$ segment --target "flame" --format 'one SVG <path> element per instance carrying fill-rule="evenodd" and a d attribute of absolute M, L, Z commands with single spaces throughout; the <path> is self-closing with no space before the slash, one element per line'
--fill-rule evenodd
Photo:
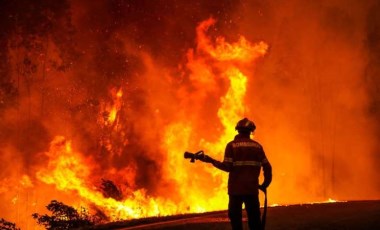
<path fill-rule="evenodd" d="M 330 198 L 326 201 L 329 203 L 333 203 L 338 201 L 337 200 Z"/>
<path fill-rule="evenodd" d="M 110 91 L 112 102 L 102 102 L 100 110 L 100 114 L 98 117 L 98 123 L 102 128 L 104 130 L 104 134 L 101 138 L 100 143 L 101 146 L 104 146 L 111 155 L 120 155 L 122 151 L 123 147 L 125 147 L 128 143 L 128 139 L 124 138 L 125 134 L 119 132 L 119 130 L 123 124 L 120 123 L 119 114 L 123 106 L 123 92 L 122 87 L 118 89 L 114 88 Z M 116 134 L 116 136 L 121 136 L 122 140 L 120 146 L 113 145 L 113 138 Z"/>
<path fill-rule="evenodd" d="M 241 36 L 236 43 L 227 43 L 223 37 L 219 37 L 213 42 L 207 35 L 208 29 L 216 22 L 212 18 L 200 23 L 197 29 L 198 46 L 196 50 L 189 50 L 187 67 L 191 72 L 189 78 L 191 83 L 195 88 L 195 92 L 190 90 L 185 86 L 178 89 L 178 94 L 182 104 L 187 105 L 179 117 L 165 126 L 160 146 L 161 151 L 167 152 L 166 160 L 162 163 L 163 181 L 171 181 L 177 194 L 166 194 L 155 196 L 149 195 L 147 188 L 135 188 L 136 170 L 136 165 L 131 163 L 127 170 L 122 171 L 129 172 L 124 178 L 129 186 L 124 188 L 127 194 L 123 199 L 119 201 L 112 198 L 105 198 L 99 190 L 91 183 L 93 172 L 101 169 L 92 166 L 97 165 L 93 158 L 85 158 L 83 154 L 73 149 L 72 142 L 61 136 L 57 136 L 51 143 L 49 151 L 45 153 L 49 160 L 47 167 L 37 172 L 37 178 L 44 183 L 53 185 L 59 190 L 71 192 L 90 205 L 95 205 L 105 213 L 113 220 L 136 218 L 149 216 L 166 215 L 190 212 L 200 212 L 224 209 L 226 205 L 226 174 L 216 170 L 202 166 L 198 174 L 193 172 L 195 167 L 184 160 L 182 153 L 187 149 L 193 149 L 200 145 L 207 152 L 217 158 L 222 158 L 225 145 L 234 135 L 234 123 L 246 113 L 244 104 L 247 87 L 248 77 L 239 69 L 239 65 L 252 62 L 266 52 L 268 45 L 262 42 L 253 45 Z M 114 138 L 125 139 L 119 131 L 125 124 L 121 123 L 127 119 L 119 116 L 125 105 L 124 88 L 111 88 L 111 102 L 102 102 L 98 121 L 107 135 L 103 136 L 100 141 L 102 146 L 106 147 L 107 151 L 115 155 L 121 155 L 128 141 L 120 146 L 114 146 Z M 215 116 L 222 128 L 218 130 L 221 135 L 214 141 L 210 141 L 197 134 L 194 128 L 199 126 L 199 116 L 202 108 L 193 105 L 204 103 L 208 96 L 206 92 L 213 92 L 218 91 L 216 87 L 221 81 L 226 87 L 214 101 L 220 105 L 215 112 Z M 185 109 L 190 107 L 196 110 L 193 118 L 187 119 L 187 114 L 192 114 Z M 117 170 L 111 169 L 106 174 L 116 174 Z"/>
<path fill-rule="evenodd" d="M 143 189 L 133 191 L 129 198 L 122 201 L 117 201 L 112 198 L 106 198 L 92 185 L 88 182 L 92 169 L 88 165 L 95 165 L 90 159 L 86 159 L 78 152 L 73 151 L 70 141 L 61 136 L 57 136 L 52 142 L 49 151 L 45 153 L 49 158 L 49 163 L 46 169 L 37 172 L 37 178 L 47 184 L 55 185 L 57 189 L 77 193 L 81 198 L 89 203 L 95 205 L 107 213 L 111 220 L 127 219 L 148 216 L 166 215 L 177 212 L 175 210 L 171 210 L 171 208 L 175 209 L 175 205 L 168 202 L 163 201 L 146 196 L 146 191 Z M 160 208 L 165 206 L 165 209 Z"/>
<path fill-rule="evenodd" d="M 154 8 L 141 3 L 126 4 L 122 1 L 101 1 L 91 5 L 84 1 L 69 1 L 65 4 L 43 4 L 31 0 L 28 9 L 41 9 L 27 14 L 13 4 L 6 4 L 6 32 L 1 38 L 3 50 L 0 86 L 1 141 L 0 216 L 15 222 L 24 230 L 36 224 L 30 213 L 46 213 L 46 204 L 54 199 L 76 207 L 86 206 L 92 213 L 100 211 L 111 220 L 225 209 L 227 205 L 227 174 L 207 164 L 197 163 L 193 164 L 183 159 L 183 152 L 203 150 L 212 157 L 222 161 L 225 144 L 235 136 L 234 126 L 239 119 L 247 117 L 255 121 L 259 128 L 255 139 L 262 143 L 274 170 L 274 179 L 269 191 L 270 203 L 279 205 L 316 202 L 330 202 L 354 199 L 379 199 L 379 185 L 373 182 L 377 180 L 378 126 L 377 61 L 379 56 L 374 47 L 378 22 L 375 8 L 367 0 L 350 9 L 341 0 L 312 7 L 300 1 L 274 8 L 271 4 L 251 4 L 228 7 L 224 4 L 202 4 L 189 8 L 190 1 L 178 1 L 167 9 L 164 17 Z M 194 17 L 217 15 L 221 20 L 210 18 L 193 27 Z M 113 182 L 115 186 L 107 194 L 104 182 Z M 271 43 L 271 48 L 263 41 L 253 42 L 258 36 Z M 94 14 L 101 15 L 103 20 L 92 20 Z M 354 156 L 356 167 L 350 167 Z"/>
<path fill-rule="evenodd" d="M 103 116 L 100 118 L 104 119 L 104 122 L 100 122 L 106 126 L 117 126 L 117 115 L 119 112 L 121 108 L 122 104 L 122 99 L 123 93 L 121 87 L 119 90 L 113 89 L 111 90 L 111 94 L 113 101 L 112 103 L 105 103 L 101 106 L 104 107 L 100 110 L 104 111 L 102 113 Z"/>
<path fill-rule="evenodd" d="M 268 45 L 264 42 L 260 42 L 256 44 L 252 44 L 248 41 L 242 36 L 239 37 L 238 41 L 234 43 L 230 43 L 226 42 L 224 37 L 220 36 L 217 37 L 215 42 L 212 42 L 209 37 L 205 32 L 212 26 L 216 23 L 216 19 L 210 18 L 207 20 L 202 22 L 197 28 L 198 45 L 197 48 L 198 50 L 202 50 L 206 52 L 212 56 L 215 60 L 222 61 L 232 61 L 237 60 L 241 62 L 251 62 L 266 53 L 268 49 Z"/>

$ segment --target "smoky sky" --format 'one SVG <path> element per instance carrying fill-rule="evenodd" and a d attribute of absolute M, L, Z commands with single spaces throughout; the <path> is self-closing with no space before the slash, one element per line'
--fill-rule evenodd
<path fill-rule="evenodd" d="M 233 1 L 220 1 L 216 2 L 212 1 L 147 1 L 117 1 L 99 2 L 92 4 L 84 3 L 76 5 L 83 14 L 78 16 L 82 26 L 83 32 L 93 34 L 101 41 L 105 41 L 112 35 L 116 33 L 124 32 L 127 37 L 136 43 L 134 44 L 142 49 L 146 49 L 159 60 L 163 60 L 167 64 L 175 60 L 179 60 L 185 51 L 194 45 L 195 31 L 188 28 L 195 28 L 198 23 L 208 17 L 214 16 L 220 19 L 219 24 L 224 25 L 220 27 L 232 28 L 236 27 L 235 22 L 231 20 L 231 14 L 240 4 Z"/>

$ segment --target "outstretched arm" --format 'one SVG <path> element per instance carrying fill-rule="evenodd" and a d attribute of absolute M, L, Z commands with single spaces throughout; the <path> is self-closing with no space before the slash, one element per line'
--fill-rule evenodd
<path fill-rule="evenodd" d="M 215 159 L 212 163 L 214 167 L 215 167 L 221 170 L 226 172 L 230 172 L 232 168 L 232 162 L 227 162 L 225 161 L 221 162 L 216 160 Z"/>
<path fill-rule="evenodd" d="M 212 163 L 213 166 L 221 170 L 226 172 L 230 172 L 232 169 L 233 164 L 232 163 L 233 161 L 232 156 L 232 152 L 231 145 L 227 145 L 225 151 L 224 158 L 223 162 L 221 162 L 212 158 L 207 155 L 205 155 L 204 159 L 200 159 L 203 161 L 208 163 Z"/>
<path fill-rule="evenodd" d="M 230 172 L 232 167 L 232 162 L 230 162 L 226 161 L 226 157 L 223 162 L 218 161 L 207 155 L 204 155 L 204 157 L 199 159 L 200 160 L 206 163 L 210 163 L 215 167 L 221 170 L 226 172 Z"/>
<path fill-rule="evenodd" d="M 225 149 L 224 157 L 223 162 L 222 162 L 215 160 L 212 162 L 213 166 L 223 171 L 227 172 L 231 172 L 233 165 L 233 159 L 232 157 L 233 153 L 232 146 L 229 144 L 228 143 Z"/>

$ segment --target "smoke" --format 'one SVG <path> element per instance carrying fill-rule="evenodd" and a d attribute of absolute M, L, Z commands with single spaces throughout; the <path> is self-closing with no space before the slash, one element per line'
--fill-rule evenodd
<path fill-rule="evenodd" d="M 268 42 L 271 47 L 269 54 L 258 68 L 259 70 L 251 83 L 250 103 L 254 117 L 259 121 L 257 135 L 263 142 L 274 165 L 274 190 L 281 191 L 277 196 L 286 196 L 283 200 L 303 199 L 303 194 L 312 194 L 323 197 L 335 197 L 341 199 L 365 199 L 377 197 L 378 191 L 375 166 L 378 162 L 378 127 L 379 121 L 370 110 L 371 106 L 377 112 L 376 84 L 368 84 L 368 68 L 375 70 L 376 42 L 372 45 L 368 43 L 367 36 L 375 37 L 378 30 L 374 28 L 378 21 L 371 12 L 375 11 L 373 1 L 358 2 L 332 1 L 307 2 L 303 1 L 282 1 L 249 3 L 241 9 L 247 17 L 242 19 L 241 28 L 251 39 L 259 38 Z M 375 75 L 371 74 L 370 81 L 377 81 Z M 294 197 L 287 197 L 288 192 Z"/>
<path fill-rule="evenodd" d="M 374 122 L 373 128 L 375 128 L 376 133 L 376 137 L 378 140 L 380 135 L 379 128 L 380 121 L 379 117 L 380 107 L 379 86 L 380 80 L 379 69 L 378 64 L 380 60 L 379 54 L 380 44 L 380 19 L 376 11 L 380 8 L 380 4 L 376 2 L 371 8 L 367 17 L 367 30 L 366 47 L 368 50 L 368 64 L 366 70 L 366 82 L 370 98 L 369 113 L 371 117 Z M 375 168 L 380 162 L 379 154 L 377 154 L 380 150 L 378 143 L 376 146 L 376 151 L 373 155 L 373 164 Z M 377 182 L 377 188 L 379 188 L 380 182 L 378 179 Z"/>
<path fill-rule="evenodd" d="M 229 83 L 221 78 L 215 80 L 204 76 L 219 75 L 220 68 L 212 67 L 209 72 L 198 72 L 189 64 L 192 55 L 197 55 L 196 28 L 201 21 L 213 17 L 217 22 L 207 32 L 211 37 L 222 36 L 228 41 L 234 41 L 243 34 L 249 42 L 263 41 L 270 45 L 268 53 L 253 66 L 242 66 L 242 70 L 248 77 L 245 114 L 255 121 L 258 128 L 254 137 L 263 144 L 274 171 L 271 198 L 273 203 L 291 203 L 328 199 L 371 199 L 379 197 L 379 182 L 376 177 L 376 167 L 379 163 L 379 79 L 379 17 L 376 13 L 380 7 L 375 1 L 239 1 L 132 1 L 114 0 L 110 1 L 74 1 L 25 3 L 21 9 L 10 1 L 4 1 L 0 17 L 4 33 L 0 36 L 1 61 L 0 122 L 1 168 L 1 187 L 3 215 L 17 222 L 23 218 L 13 210 L 21 207 L 15 199 L 33 201 L 35 208 L 26 208 L 28 212 L 41 210 L 49 200 L 70 197 L 70 193 L 55 191 L 52 197 L 41 197 L 50 187 L 37 179 L 36 174 L 52 160 L 45 154 L 55 136 L 61 135 L 71 140 L 76 151 L 96 162 L 89 185 L 96 187 L 102 178 L 113 180 L 127 193 L 143 188 L 149 196 L 170 197 L 175 203 L 184 198 L 173 191 L 182 190 L 169 169 L 165 168 L 172 160 L 161 142 L 168 139 L 165 128 L 170 127 L 170 132 L 191 142 L 172 143 L 181 151 L 196 147 L 205 139 L 211 143 L 220 135 L 222 127 L 216 115 L 220 104 L 220 95 L 226 92 Z M 197 179 L 210 186 L 222 181 L 218 176 L 212 183 Z M 199 173 L 210 174 L 209 170 L 192 167 Z M 198 183 L 183 181 L 187 188 Z M 119 109 L 113 119 L 112 108 Z M 208 88 L 199 88 L 208 81 Z M 214 65 L 208 59 L 203 64 Z"/>

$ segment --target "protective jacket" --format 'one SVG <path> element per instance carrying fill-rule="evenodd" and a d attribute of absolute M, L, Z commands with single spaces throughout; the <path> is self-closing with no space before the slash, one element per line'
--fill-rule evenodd
<path fill-rule="evenodd" d="M 224 171 L 229 172 L 228 185 L 228 195 L 253 195 L 258 194 L 259 178 L 261 167 L 263 167 L 264 175 L 264 181 L 262 185 L 264 188 L 268 187 L 272 179 L 272 169 L 270 164 L 261 145 L 257 142 L 251 139 L 249 135 L 239 134 L 235 136 L 234 140 L 228 143 L 226 147 L 223 162 L 216 161 L 212 162 L 214 166 Z"/>

